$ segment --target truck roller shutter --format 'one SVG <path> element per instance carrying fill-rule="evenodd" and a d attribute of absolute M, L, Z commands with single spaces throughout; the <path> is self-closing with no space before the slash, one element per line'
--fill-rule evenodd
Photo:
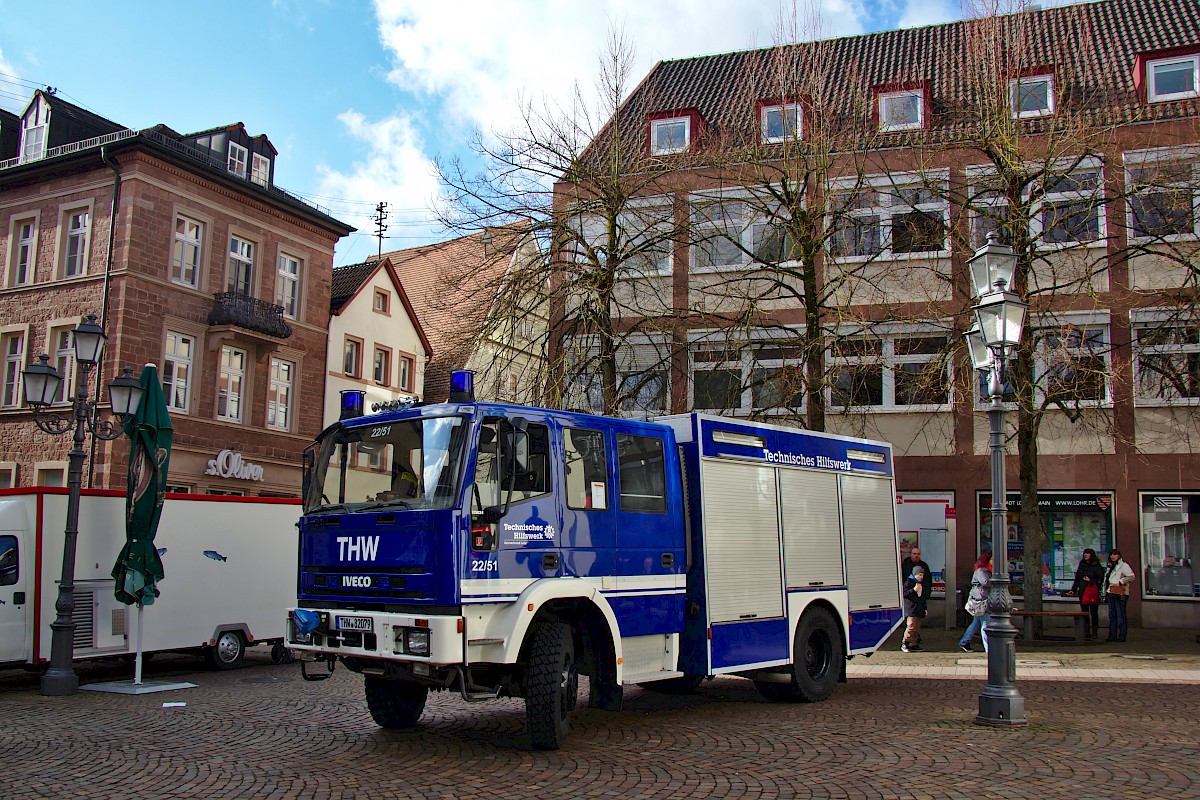
<path fill-rule="evenodd" d="M 840 479 L 842 498 L 850 611 L 864 611 L 873 608 L 898 608 L 900 604 L 898 575 L 899 561 L 894 512 L 894 489 L 890 479 L 843 475 Z"/>
<path fill-rule="evenodd" d="M 712 461 L 702 463 L 703 520 L 710 616 L 712 623 L 779 617 L 783 615 L 782 571 L 775 472 L 773 467 Z"/>
<path fill-rule="evenodd" d="M 845 585 L 839 499 L 838 475 L 780 468 L 778 472 L 780 484 L 780 500 L 782 507 L 786 585 L 790 588 L 840 587 Z"/>

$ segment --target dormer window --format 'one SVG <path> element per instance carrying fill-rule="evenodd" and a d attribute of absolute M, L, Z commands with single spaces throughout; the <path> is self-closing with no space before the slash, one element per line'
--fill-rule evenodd
<path fill-rule="evenodd" d="M 26 127 L 23 132 L 21 155 L 22 162 L 37 160 L 43 158 L 45 154 L 45 139 L 47 128 L 46 124 Z"/>
<path fill-rule="evenodd" d="M 760 114 L 761 132 L 761 140 L 764 144 L 779 143 L 787 139 L 801 139 L 801 130 L 802 116 L 799 104 L 792 103 L 762 106 Z"/>
<path fill-rule="evenodd" d="M 691 141 L 691 117 L 683 116 L 652 120 L 650 124 L 651 150 L 651 155 L 665 155 L 685 152 L 689 148 Z"/>
<path fill-rule="evenodd" d="M 1052 75 L 1039 75 L 1010 80 L 1010 100 L 1013 119 L 1034 118 L 1052 114 L 1054 110 L 1054 88 Z"/>
<path fill-rule="evenodd" d="M 229 144 L 227 170 L 231 173 L 241 178 L 246 178 L 247 174 L 248 149 L 238 144 L 232 142 Z"/>
<path fill-rule="evenodd" d="M 1147 61 L 1147 74 L 1148 98 L 1150 102 L 1160 102 L 1200 97 L 1200 54 L 1185 55 Z"/>
<path fill-rule="evenodd" d="M 263 187 L 267 187 L 269 182 L 270 170 L 270 160 L 259 154 L 255 153 L 252 157 L 252 164 L 251 181 L 256 184 Z"/>
<path fill-rule="evenodd" d="M 925 90 L 919 88 L 881 93 L 878 97 L 879 130 L 885 132 L 920 129 L 925 126 Z"/>

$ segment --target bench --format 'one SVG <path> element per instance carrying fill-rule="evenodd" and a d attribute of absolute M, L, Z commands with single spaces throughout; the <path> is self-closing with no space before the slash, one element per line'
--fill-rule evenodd
<path fill-rule="evenodd" d="M 1023 640 L 1027 642 L 1034 642 L 1033 631 L 1034 618 L 1053 619 L 1070 618 L 1074 626 L 1074 642 L 1079 643 L 1084 643 L 1086 638 L 1086 622 L 1089 616 L 1088 612 L 1080 610 L 1062 611 L 1055 610 L 1035 612 L 1020 610 L 1014 610 L 1010 613 L 1015 622 L 1019 617 L 1022 621 Z M 1043 642 L 1048 637 L 1043 636 Z"/>

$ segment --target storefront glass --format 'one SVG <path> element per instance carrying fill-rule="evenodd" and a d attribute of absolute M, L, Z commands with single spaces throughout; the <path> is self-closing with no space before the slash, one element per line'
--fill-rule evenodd
<path fill-rule="evenodd" d="M 1200 544 L 1200 493 L 1176 493 L 1140 493 L 1142 558 L 1144 566 L 1144 588 L 1146 598 L 1200 598 L 1200 569 L 1196 565 L 1196 552 L 1191 543 Z"/>
<path fill-rule="evenodd" d="M 1103 493 L 1039 493 L 1039 506 L 1043 527 L 1049 542 L 1041 564 L 1041 589 L 1044 596 L 1059 596 L 1069 591 L 1073 584 L 1075 570 L 1086 548 L 1092 548 L 1103 561 L 1112 545 L 1113 527 L 1112 495 Z M 1021 522 L 1019 494 L 1010 493 L 1007 500 L 1006 537 L 1012 595 L 1024 594 L 1026 566 L 1024 560 L 1023 528 Z M 978 497 L 978 511 L 981 549 L 992 547 L 991 494 L 981 493 Z"/>

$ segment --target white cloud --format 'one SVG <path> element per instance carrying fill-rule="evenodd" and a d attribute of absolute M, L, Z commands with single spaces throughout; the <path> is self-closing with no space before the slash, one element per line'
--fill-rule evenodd
<path fill-rule="evenodd" d="M 416 237 L 426 240 L 439 232 L 428 211 L 438 191 L 438 185 L 433 164 L 409 115 L 399 114 L 372 122 L 355 110 L 341 113 L 338 118 L 346 133 L 366 155 L 353 163 L 348 172 L 337 171 L 324 164 L 317 167 L 320 178 L 319 197 L 355 198 L 353 201 L 338 203 L 331 210 L 336 217 L 356 227 L 359 233 L 341 241 L 338 248 L 337 264 L 361 261 L 377 251 L 377 243 L 369 239 L 375 228 L 370 218 L 375 203 L 382 201 L 389 203 L 386 236 L 393 237 L 382 246 L 384 250 L 403 248 L 411 243 L 406 237 Z"/>
<path fill-rule="evenodd" d="M 948 22 L 962 18 L 963 12 L 961 3 L 957 0 L 906 0 L 903 11 L 897 23 L 898 27 L 905 28 L 919 27 Z"/>

